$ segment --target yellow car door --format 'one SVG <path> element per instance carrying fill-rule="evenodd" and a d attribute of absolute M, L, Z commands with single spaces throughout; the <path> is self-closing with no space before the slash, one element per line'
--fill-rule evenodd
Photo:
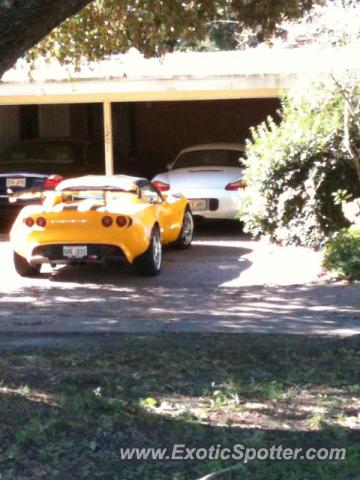
<path fill-rule="evenodd" d="M 168 243 L 175 242 L 178 238 L 180 234 L 182 226 L 183 221 L 184 207 L 179 199 L 172 196 L 164 196 L 161 204 L 160 205 L 160 210 L 161 226 L 164 230 L 164 243 Z"/>
<path fill-rule="evenodd" d="M 162 243 L 170 243 L 177 240 L 182 226 L 182 218 L 183 214 L 181 210 L 181 207 L 174 197 L 162 197 L 158 191 L 154 188 L 150 182 L 144 183 L 141 187 L 141 196 L 144 201 L 153 205 L 156 212 L 156 216 L 158 219 L 162 236 Z"/>

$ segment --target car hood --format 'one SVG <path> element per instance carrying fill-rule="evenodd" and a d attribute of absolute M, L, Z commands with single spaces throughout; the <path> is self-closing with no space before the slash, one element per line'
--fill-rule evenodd
<path fill-rule="evenodd" d="M 224 189 L 227 184 L 243 178 L 244 174 L 243 169 L 235 167 L 195 167 L 176 169 L 169 171 L 167 174 L 171 189 L 202 188 Z"/>

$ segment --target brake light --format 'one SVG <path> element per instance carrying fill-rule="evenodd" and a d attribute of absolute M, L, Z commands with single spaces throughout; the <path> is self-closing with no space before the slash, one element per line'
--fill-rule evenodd
<path fill-rule="evenodd" d="M 28 217 L 25 220 L 24 218 L 24 222 L 27 227 L 31 228 L 34 224 L 35 223 L 33 219 L 34 218 Z"/>
<path fill-rule="evenodd" d="M 127 218 L 124 216 L 118 216 L 116 219 L 116 224 L 120 227 L 122 227 L 126 226 L 127 222 Z"/>
<path fill-rule="evenodd" d="M 43 217 L 39 217 L 36 219 L 36 223 L 39 227 L 44 228 L 45 228 L 46 224 L 46 219 Z"/>
<path fill-rule="evenodd" d="M 105 227 L 110 227 L 113 223 L 113 221 L 112 217 L 108 216 L 104 216 L 102 219 L 102 225 Z"/>
<path fill-rule="evenodd" d="M 157 180 L 156 180 L 152 182 L 152 184 L 157 190 L 162 191 L 168 191 L 170 189 L 170 185 L 164 182 Z"/>
<path fill-rule="evenodd" d="M 246 182 L 243 180 L 238 180 L 234 182 L 232 182 L 226 185 L 225 190 L 230 191 L 235 191 L 246 188 Z"/>
<path fill-rule="evenodd" d="M 46 190 L 53 190 L 63 179 L 63 177 L 59 175 L 49 175 L 51 176 L 47 177 L 44 183 L 44 187 L 42 187 Z"/>

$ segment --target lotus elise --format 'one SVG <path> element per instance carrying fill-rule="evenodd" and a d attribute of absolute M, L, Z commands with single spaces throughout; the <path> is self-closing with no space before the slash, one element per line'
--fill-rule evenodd
<path fill-rule="evenodd" d="M 98 262 L 105 265 L 112 261 L 123 260 L 135 265 L 138 272 L 143 275 L 155 275 L 160 272 L 162 260 L 162 245 L 173 244 L 179 248 L 188 248 L 192 241 L 194 224 L 190 208 L 186 199 L 181 195 L 165 195 L 160 192 L 146 179 L 120 175 L 118 176 L 87 176 L 63 181 L 52 191 L 43 193 L 42 205 L 30 205 L 23 208 L 17 218 L 11 230 L 10 237 L 14 252 L 14 263 L 16 271 L 22 276 L 36 276 L 40 271 L 42 264 L 48 263 L 53 266 L 64 264 L 80 264 L 92 262 Z M 32 193 L 26 192 L 28 196 Z"/>

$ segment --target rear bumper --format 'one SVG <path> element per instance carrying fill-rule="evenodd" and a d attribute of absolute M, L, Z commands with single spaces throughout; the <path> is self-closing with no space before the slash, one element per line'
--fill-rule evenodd
<path fill-rule="evenodd" d="M 199 211 L 192 209 L 192 213 L 196 216 L 212 219 L 236 219 L 239 211 L 239 194 L 235 191 L 228 191 L 220 189 L 185 189 L 180 192 L 188 199 L 191 205 L 191 199 L 204 199 L 208 200 L 208 209 Z"/>
<path fill-rule="evenodd" d="M 73 248 L 77 244 L 53 244 L 51 245 L 41 245 L 36 247 L 32 250 L 31 255 L 28 260 L 32 266 L 48 263 L 57 265 L 58 264 L 91 263 L 98 263 L 107 264 L 115 262 L 127 262 L 127 259 L 124 253 L 119 247 L 106 244 L 81 244 L 82 247 L 86 246 L 87 250 L 87 255 L 79 258 L 77 257 L 69 257 L 64 255 L 63 248 L 71 245 Z"/>
<path fill-rule="evenodd" d="M 105 213 L 98 211 L 80 212 L 69 210 L 70 211 L 44 213 L 42 207 L 31 206 L 24 208 L 17 218 L 10 233 L 10 238 L 14 251 L 31 262 L 32 260 L 40 262 L 40 259 L 35 259 L 31 257 L 44 257 L 56 261 L 67 261 L 58 249 L 64 246 L 89 246 L 88 251 L 91 257 L 87 259 L 79 259 L 85 261 L 102 261 L 103 257 L 111 257 L 112 254 L 98 250 L 103 245 L 121 250 L 125 255 L 129 263 L 133 263 L 136 258 L 148 249 L 152 226 L 151 219 L 145 225 L 135 217 L 131 226 L 119 227 L 115 220 L 117 213 L 108 213 L 114 220 L 112 225 L 108 227 L 103 226 L 101 220 Z M 45 229 L 35 223 L 31 228 L 24 225 L 23 219 L 28 216 L 36 218 L 43 215 L 46 220 Z M 93 251 L 96 245 L 97 251 Z"/>

